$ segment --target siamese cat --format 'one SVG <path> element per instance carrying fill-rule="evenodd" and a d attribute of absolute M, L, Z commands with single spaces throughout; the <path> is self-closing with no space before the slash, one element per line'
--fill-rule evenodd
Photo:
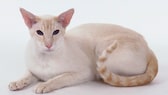
<path fill-rule="evenodd" d="M 150 83 L 154 79 L 157 74 L 158 70 L 157 58 L 147 44 L 143 37 L 139 34 L 132 30 L 118 25 L 108 24 L 93 23 L 80 25 L 68 31 L 66 29 L 69 24 L 74 13 L 74 9 L 70 9 L 64 12 L 57 16 L 37 16 L 29 12 L 22 8 L 19 9 L 23 17 L 25 23 L 29 30 L 31 38 L 28 43 L 26 51 L 26 60 L 27 72 L 23 78 L 17 81 L 9 83 L 9 89 L 13 91 L 22 89 L 35 81 L 43 81 L 37 85 L 35 89 L 35 93 L 45 93 L 50 92 L 57 89 L 78 84 L 97 79 L 102 79 L 106 83 L 113 86 L 126 87 L 137 86 L 144 85 Z"/>

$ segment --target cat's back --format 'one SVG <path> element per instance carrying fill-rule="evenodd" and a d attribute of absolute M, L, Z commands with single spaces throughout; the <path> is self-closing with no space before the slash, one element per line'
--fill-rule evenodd
<path fill-rule="evenodd" d="M 116 36 L 123 36 L 128 35 L 133 37 L 136 36 L 141 36 L 141 35 L 130 29 L 117 25 L 113 24 L 109 24 L 95 23 L 90 23 L 86 24 L 83 24 L 71 29 L 71 30 L 68 31 L 68 34 L 76 35 L 80 35 L 78 36 L 82 35 L 82 37 L 98 37 L 103 38 L 101 37 Z"/>

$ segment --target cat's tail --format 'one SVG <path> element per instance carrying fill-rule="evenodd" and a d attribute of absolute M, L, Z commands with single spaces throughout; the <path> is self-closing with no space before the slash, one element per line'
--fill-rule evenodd
<path fill-rule="evenodd" d="M 145 73 L 139 75 L 131 76 L 124 76 L 118 75 L 114 73 L 109 71 L 105 65 L 103 64 L 106 60 L 107 59 L 107 55 L 113 51 L 117 46 L 117 41 L 114 41 L 112 45 L 107 48 L 107 49 L 103 51 L 102 55 L 100 56 L 98 61 L 97 64 L 98 65 L 97 69 L 101 77 L 104 81 L 105 82 L 109 84 L 114 86 L 125 87 L 137 86 L 144 85 L 149 83 L 154 79 L 157 74 L 158 70 L 158 66 L 156 57 L 152 51 L 150 49 L 148 57 L 148 63 L 147 68 L 145 72 Z"/>

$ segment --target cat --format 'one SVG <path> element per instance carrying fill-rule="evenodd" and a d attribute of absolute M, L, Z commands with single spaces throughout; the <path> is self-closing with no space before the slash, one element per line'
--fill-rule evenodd
<path fill-rule="evenodd" d="M 36 86 L 35 91 L 37 94 L 50 92 L 54 90 L 69 86 L 75 85 L 81 83 L 97 79 L 102 79 L 106 83 L 113 86 L 123 87 L 127 87 L 144 85 L 150 83 L 154 79 L 157 74 L 158 70 L 158 64 L 157 59 L 153 52 L 148 46 L 144 39 L 141 35 L 130 29 L 117 25 L 111 24 L 91 23 L 80 25 L 68 31 L 65 30 L 69 24 L 74 13 L 74 9 L 70 9 L 64 12 L 57 16 L 37 16 L 26 10 L 20 7 L 20 11 L 27 27 L 28 27 L 31 38 L 28 43 L 26 51 L 26 60 L 27 72 L 23 78 L 17 81 L 9 83 L 9 89 L 13 91 L 22 89 L 26 87 L 35 81 L 42 81 Z"/>

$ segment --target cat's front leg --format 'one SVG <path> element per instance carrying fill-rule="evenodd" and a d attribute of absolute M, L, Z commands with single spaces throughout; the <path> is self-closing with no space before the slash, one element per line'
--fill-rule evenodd
<path fill-rule="evenodd" d="M 8 85 L 9 89 L 9 90 L 14 91 L 22 89 L 27 86 L 31 84 L 32 83 L 37 80 L 35 76 L 34 76 L 29 72 L 27 72 L 24 77 L 17 81 L 13 82 L 12 82 Z"/>
<path fill-rule="evenodd" d="M 41 83 L 39 83 L 35 89 L 35 93 L 37 93 L 37 94 L 50 92 L 54 90 L 69 86 L 84 82 L 85 81 L 87 81 L 93 79 L 89 76 L 78 73 L 73 73 L 69 72 L 71 73 L 64 73 L 57 76 L 53 78 L 48 80 L 48 81 Z"/>

